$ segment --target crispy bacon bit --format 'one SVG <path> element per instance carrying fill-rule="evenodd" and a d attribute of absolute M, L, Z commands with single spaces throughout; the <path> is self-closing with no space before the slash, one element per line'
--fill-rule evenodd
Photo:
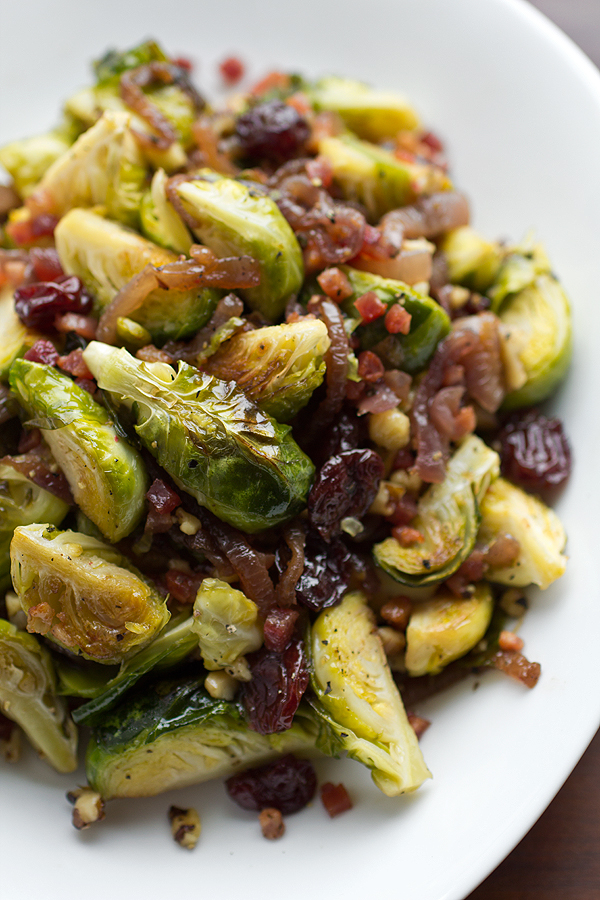
<path fill-rule="evenodd" d="M 54 281 L 65 274 L 59 259 L 57 251 L 53 248 L 38 248 L 34 247 L 29 252 L 29 260 L 32 266 L 35 281 L 41 282 L 50 281 Z"/>
<path fill-rule="evenodd" d="M 291 83 L 289 75 L 278 71 L 272 71 L 253 86 L 250 90 L 250 94 L 255 97 L 259 97 L 273 90 L 280 90 L 284 91 L 288 89 Z"/>
<path fill-rule="evenodd" d="M 24 355 L 24 359 L 30 361 L 54 366 L 59 361 L 59 355 L 54 345 L 51 341 L 44 339 L 40 339 L 34 343 L 30 349 Z"/>
<path fill-rule="evenodd" d="M 65 313 L 56 317 L 54 323 L 54 327 L 56 331 L 63 334 L 67 334 L 73 332 L 87 340 L 92 340 L 95 338 L 98 321 L 94 316 L 86 316 L 75 313 Z"/>
<path fill-rule="evenodd" d="M 408 597 L 401 595 L 386 602 L 380 610 L 380 614 L 383 620 L 398 631 L 405 631 L 412 611 L 412 603 Z"/>
<path fill-rule="evenodd" d="M 299 611 L 296 609 L 282 609 L 276 607 L 269 612 L 264 624 L 264 643 L 267 649 L 280 653 L 288 646 L 292 638 L 296 622 L 299 616 Z"/>
<path fill-rule="evenodd" d="M 5 227 L 5 231 L 17 247 L 21 247 L 30 245 L 53 236 L 55 228 L 58 222 L 58 217 L 47 213 L 42 213 L 20 221 L 9 222 Z"/>
<path fill-rule="evenodd" d="M 224 81 L 229 85 L 235 84 L 241 80 L 245 72 L 245 67 L 242 61 L 237 57 L 231 57 L 227 58 L 220 63 L 219 67 L 219 71 Z"/>
<path fill-rule="evenodd" d="M 200 574 L 189 574 L 177 569 L 169 569 L 164 576 L 164 585 L 171 596 L 180 603 L 185 604 L 193 604 L 196 598 L 197 593 L 204 576 Z"/>
<path fill-rule="evenodd" d="M 378 382 L 383 376 L 384 372 L 384 368 L 383 364 L 377 355 L 371 351 L 367 350 L 360 353 L 358 359 L 358 375 L 365 381 L 372 383 Z"/>
<path fill-rule="evenodd" d="M 361 318 L 363 324 L 368 324 L 385 315 L 387 308 L 386 304 L 382 301 L 374 291 L 369 291 L 364 294 L 355 300 L 354 304 Z"/>
<path fill-rule="evenodd" d="M 330 267 L 322 272 L 317 278 L 317 280 L 321 288 L 328 297 L 335 302 L 339 303 L 353 294 L 353 290 L 349 280 L 345 273 L 336 267 Z"/>
<path fill-rule="evenodd" d="M 539 663 L 531 663 L 519 652 L 515 650 L 500 650 L 491 658 L 491 666 L 520 681 L 527 687 L 531 689 L 536 685 L 541 673 L 541 667 Z"/>
<path fill-rule="evenodd" d="M 58 357 L 57 364 L 60 369 L 78 378 L 89 380 L 93 380 L 93 375 L 89 370 L 83 358 L 83 351 L 80 349 L 75 349 L 65 356 Z"/>
<path fill-rule="evenodd" d="M 278 809 L 272 808 L 265 808 L 259 814 L 259 823 L 264 837 L 269 840 L 276 840 L 282 838 L 285 832 L 285 824 L 281 813 Z"/>
<path fill-rule="evenodd" d="M 416 529 L 403 525 L 401 526 L 397 526 L 392 529 L 392 536 L 404 547 L 410 547 L 424 542 L 424 535 Z"/>
<path fill-rule="evenodd" d="M 386 330 L 391 334 L 395 334 L 400 333 L 406 335 L 410 332 L 411 321 L 412 317 L 401 304 L 397 303 L 391 306 L 385 316 L 384 322 Z"/>
<path fill-rule="evenodd" d="M 322 803 L 330 818 L 334 818 L 344 812 L 350 810 L 353 806 L 352 801 L 343 783 L 335 784 L 328 782 L 321 785 L 320 791 Z"/>
<path fill-rule="evenodd" d="M 163 481 L 159 479 L 155 479 L 146 494 L 146 497 L 157 511 L 166 513 L 170 513 L 181 503 L 181 499 L 177 493 L 173 490 Z"/>
<path fill-rule="evenodd" d="M 524 645 L 524 641 L 518 635 L 511 631 L 508 630 L 504 630 L 500 633 L 498 642 L 500 650 L 505 651 L 521 651 Z"/>
<path fill-rule="evenodd" d="M 393 505 L 393 512 L 386 518 L 396 526 L 402 526 L 407 525 L 413 520 L 416 515 L 418 510 L 418 506 L 416 498 L 410 493 L 406 492 L 401 497 L 392 499 Z"/>
<path fill-rule="evenodd" d="M 510 565 L 518 558 L 520 551 L 519 541 L 509 535 L 502 534 L 488 546 L 477 545 L 470 555 L 460 567 L 446 582 L 447 587 L 458 596 L 463 596 L 470 585 L 482 579 L 490 567 L 505 567 Z"/>
<path fill-rule="evenodd" d="M 418 739 L 422 736 L 424 732 L 428 729 L 431 724 L 432 723 L 428 720 L 411 712 L 407 712 L 407 716 L 409 723 L 412 727 Z"/>

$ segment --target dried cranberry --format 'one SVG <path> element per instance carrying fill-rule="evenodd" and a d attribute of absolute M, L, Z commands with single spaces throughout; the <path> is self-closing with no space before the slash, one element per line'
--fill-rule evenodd
<path fill-rule="evenodd" d="M 360 316 L 363 324 L 368 324 L 383 316 L 387 311 L 387 306 L 378 296 L 374 291 L 369 291 L 358 298 L 354 301 L 354 305 Z"/>
<path fill-rule="evenodd" d="M 347 591 L 354 569 L 352 556 L 341 539 L 335 538 L 328 545 L 315 531 L 308 532 L 305 548 L 305 563 L 304 570 L 296 585 L 296 598 L 300 604 L 315 612 L 339 603 Z"/>
<path fill-rule="evenodd" d="M 93 302 L 79 278 L 75 276 L 61 276 L 52 282 L 41 282 L 21 287 L 15 293 L 15 311 L 25 326 L 46 331 L 53 331 L 56 314 L 67 312 L 74 312 L 86 314 L 92 311 Z"/>
<path fill-rule="evenodd" d="M 30 349 L 23 355 L 26 360 L 54 366 L 59 359 L 59 355 L 53 343 L 49 340 L 41 339 L 34 343 Z"/>
<path fill-rule="evenodd" d="M 299 615 L 299 611 L 292 609 L 284 609 L 275 607 L 269 613 L 264 624 L 264 642 L 266 649 L 281 652 L 287 647 L 291 640 L 293 635 L 295 625 Z"/>
<path fill-rule="evenodd" d="M 305 807 L 315 794 L 317 782 L 315 771 L 310 761 L 298 759 L 289 754 L 273 763 L 258 767 L 230 777 L 226 782 L 226 787 L 230 797 L 245 810 L 261 810 L 268 807 L 278 809 L 282 814 L 287 815 L 298 811 Z"/>
<path fill-rule="evenodd" d="M 311 456 L 316 463 L 321 465 L 331 457 L 343 452 L 356 449 L 360 441 L 360 427 L 361 423 L 354 410 L 344 410 L 325 431 L 320 437 L 319 444 L 311 452 Z"/>
<path fill-rule="evenodd" d="M 272 100 L 252 107 L 237 119 L 236 132 L 243 153 L 248 157 L 258 160 L 269 160 L 277 163 L 281 163 L 295 156 L 300 150 L 309 136 L 309 128 L 307 122 L 293 107 L 278 100 Z"/>
<path fill-rule="evenodd" d="M 228 84 L 235 84 L 243 77 L 245 70 L 244 65 L 240 59 L 236 57 L 229 57 L 219 64 L 219 70 L 224 81 Z"/>
<path fill-rule="evenodd" d="M 498 436 L 501 448 L 502 473 L 511 481 L 525 490 L 550 498 L 568 479 L 571 469 L 571 450 L 561 422 L 558 418 L 548 418 L 536 409 L 531 410 L 512 416 L 503 427 Z"/>
<path fill-rule="evenodd" d="M 171 569 L 164 575 L 164 580 L 165 586 L 169 593 L 174 599 L 183 604 L 190 604 L 194 602 L 203 576 L 199 575 L 192 575 L 176 569 Z"/>
<path fill-rule="evenodd" d="M 177 493 L 173 490 L 163 481 L 159 479 L 155 479 L 145 496 L 158 512 L 165 513 L 170 513 L 181 503 L 181 499 Z"/>
<path fill-rule="evenodd" d="M 270 734 L 289 729 L 301 698 L 309 684 L 309 674 L 304 654 L 303 641 L 297 640 L 289 645 L 282 654 L 264 648 L 247 657 L 253 680 L 244 684 L 243 695 L 243 703 L 249 718 L 249 727 L 260 734 Z"/>
<path fill-rule="evenodd" d="M 383 377 L 385 369 L 382 362 L 376 354 L 369 350 L 365 350 L 358 355 L 358 374 L 360 378 L 369 383 L 376 383 Z"/>
<path fill-rule="evenodd" d="M 32 248 L 29 252 L 29 258 L 31 262 L 36 281 L 41 282 L 48 281 L 52 281 L 64 275 L 57 251 L 53 248 Z"/>
<path fill-rule="evenodd" d="M 381 457 L 374 451 L 367 449 L 357 449 L 344 452 L 328 460 L 321 469 L 316 477 L 308 498 L 308 509 L 310 522 L 327 542 L 334 534 L 339 533 L 341 520 L 345 517 L 360 518 L 367 510 L 374 498 L 380 481 L 384 473 L 384 466 Z"/>

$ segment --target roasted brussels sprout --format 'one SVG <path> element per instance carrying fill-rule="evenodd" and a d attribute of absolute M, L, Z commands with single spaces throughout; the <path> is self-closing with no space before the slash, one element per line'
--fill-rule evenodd
<path fill-rule="evenodd" d="M 62 773 L 73 772 L 77 767 L 77 730 L 69 716 L 65 702 L 56 695 L 55 678 L 49 653 L 43 648 L 35 637 L 18 630 L 7 621 L 0 619 L 0 710 L 22 728 L 32 744 L 55 769 Z"/>
<path fill-rule="evenodd" d="M 566 543 L 566 533 L 556 513 L 537 498 L 525 492 L 503 478 L 498 478 L 488 489 L 481 503 L 481 519 L 480 539 L 487 544 L 502 534 L 509 534 L 519 542 L 521 552 L 513 564 L 502 568 L 493 568 L 487 572 L 485 577 L 491 581 L 521 588 L 534 583 L 544 590 L 565 572 L 567 559 L 563 554 Z"/>
<path fill-rule="evenodd" d="M 192 239 L 187 228 L 169 201 L 165 189 L 168 178 L 163 169 L 159 169 L 153 177 L 150 189 L 144 195 L 140 209 L 140 223 L 143 234 L 150 240 L 162 247 L 187 255 L 192 244 Z"/>
<path fill-rule="evenodd" d="M 422 194 L 430 194 L 438 191 L 451 189 L 452 185 L 448 177 L 441 169 L 431 165 L 403 161 L 385 149 L 347 134 L 337 137 L 328 137 L 319 141 L 319 154 L 327 159 L 332 166 L 334 178 L 347 200 L 362 203 L 372 221 L 378 221 L 386 212 L 413 202 Z"/>
<path fill-rule="evenodd" d="M 8 372 L 13 361 L 23 355 L 42 335 L 24 326 L 16 314 L 14 304 L 14 290 L 9 287 L 0 288 L 0 333 L 2 337 L 0 348 L 0 382 L 6 382 L 8 378 Z"/>
<path fill-rule="evenodd" d="M 313 391 L 322 383 L 325 371 L 324 355 L 330 343 L 325 323 L 314 318 L 306 317 L 297 322 L 261 328 L 238 334 L 226 341 L 221 347 L 203 366 L 203 370 L 223 380 L 233 379 L 244 392 L 249 399 L 255 402 L 266 412 L 281 422 L 288 422 L 308 402 Z"/>
<path fill-rule="evenodd" d="M 193 233 L 219 257 L 247 255 L 260 262 L 261 280 L 259 285 L 241 292 L 251 308 L 260 311 L 270 322 L 278 319 L 284 311 L 287 299 L 301 288 L 304 273 L 302 254 L 294 233 L 272 199 L 254 190 L 247 184 L 221 176 L 209 169 L 203 169 L 190 180 L 184 179 L 175 181 L 172 186 Z"/>
<path fill-rule="evenodd" d="M 131 410 L 139 439 L 180 487 L 222 519 L 247 532 L 260 531 L 291 518 L 304 507 L 314 471 L 312 463 L 300 450 L 290 435 L 289 427 L 277 424 L 249 401 L 235 383 L 221 381 L 182 362 L 177 373 L 166 363 L 141 363 L 125 351 L 92 341 L 84 352 L 84 359 L 103 390 L 108 391 L 116 403 Z"/>
<path fill-rule="evenodd" d="M 169 58 L 160 46 L 155 40 L 147 40 L 125 51 L 120 51 L 113 48 L 108 50 L 102 57 L 93 62 L 93 69 L 96 76 L 97 85 L 104 85 L 118 83 L 120 76 L 127 71 L 154 62 L 167 62 Z"/>
<path fill-rule="evenodd" d="M 450 281 L 455 284 L 460 284 L 473 290 L 485 293 L 494 282 L 498 274 L 505 252 L 501 246 L 497 243 L 487 241 L 469 226 L 462 226 L 447 233 L 442 240 L 440 247 L 445 256 Z"/>
<path fill-rule="evenodd" d="M 15 527 L 36 523 L 41 521 L 59 525 L 69 510 L 67 503 L 32 482 L 10 465 L 0 461 L 0 595 L 10 584 L 10 544 Z"/>
<path fill-rule="evenodd" d="M 50 166 L 69 148 L 71 141 L 58 132 L 51 132 L 41 135 L 14 141 L 0 148 L 0 164 L 9 174 L 20 197 L 24 199 L 30 194 Z"/>
<path fill-rule="evenodd" d="M 82 209 L 73 209 L 62 218 L 55 231 L 56 247 L 63 267 L 67 273 L 79 276 L 96 300 L 97 310 L 102 311 L 128 282 L 148 264 L 158 267 L 176 261 L 176 254 L 152 243 L 133 231 L 94 212 Z M 131 319 L 143 326 L 157 344 L 192 336 L 208 321 L 223 291 L 205 288 L 182 291 L 157 289 L 146 297 L 141 307 L 131 313 Z"/>
<path fill-rule="evenodd" d="M 405 664 L 409 675 L 416 676 L 439 673 L 444 666 L 468 653 L 483 637 L 490 623 L 493 610 L 493 598 L 489 585 L 481 583 L 475 586 L 474 594 L 467 598 L 458 598 L 447 589 L 441 589 L 433 598 L 415 604 L 406 632 L 406 643 Z"/>
<path fill-rule="evenodd" d="M 388 138 L 394 138 L 400 130 L 415 130 L 419 124 L 417 114 L 402 95 L 389 91 L 378 91 L 356 80 L 331 76 L 319 80 L 307 90 L 308 96 L 316 110 L 335 111 L 340 115 L 347 127 L 361 138 L 377 143 Z"/>
<path fill-rule="evenodd" d="M 507 297 L 534 285 L 538 276 L 550 274 L 551 270 L 550 264 L 542 245 L 528 241 L 523 244 L 507 251 L 492 285 L 487 292 L 488 296 L 492 299 L 492 311 L 497 312 Z"/>
<path fill-rule="evenodd" d="M 87 752 L 86 771 L 89 784 L 106 799 L 117 797 L 151 796 L 170 789 L 229 775 L 282 753 L 314 749 L 319 726 L 299 710 L 291 729 L 275 734 L 263 735 L 249 729 L 245 722 L 240 708 L 235 702 L 212 699 L 203 686 L 204 676 L 155 683 L 131 694 L 95 727 Z"/>
<path fill-rule="evenodd" d="M 46 211 L 61 216 L 74 207 L 89 207 L 100 204 L 104 206 L 111 217 L 134 227 L 138 224 L 140 204 L 145 187 L 147 168 L 130 128 L 131 118 L 127 113 L 107 112 L 55 161 L 45 173 L 32 195 L 33 200 Z"/>
<path fill-rule="evenodd" d="M 11 545 L 11 572 L 13 585 L 23 608 L 28 614 L 28 630 L 46 635 L 62 646 L 89 659 L 106 664 L 119 663 L 149 643 L 170 618 L 166 603 L 153 586 L 115 549 L 79 532 L 61 531 L 51 525 L 38 524 L 16 528 Z"/>
<path fill-rule="evenodd" d="M 395 538 L 391 537 L 373 547 L 375 562 L 397 581 L 407 585 L 419 586 L 441 582 L 454 573 L 470 554 L 474 546 L 480 521 L 479 504 L 491 481 L 499 475 L 500 461 L 497 453 L 491 449 L 477 436 L 473 435 L 465 439 L 450 459 L 444 482 L 430 486 L 419 501 L 418 513 L 411 525 L 422 534 L 424 541 L 404 548 Z"/>
<path fill-rule="evenodd" d="M 407 335 L 399 334 L 390 335 L 386 329 L 383 316 L 367 325 L 359 325 L 354 332 L 363 350 L 371 349 L 378 345 L 381 354 L 392 368 L 401 368 L 412 374 L 421 371 L 430 360 L 439 342 L 450 331 L 450 319 L 441 306 L 432 299 L 419 293 L 402 282 L 384 278 L 378 275 L 358 270 L 348 266 L 340 266 L 350 281 L 354 294 L 343 302 L 343 310 L 352 318 L 360 318 L 354 302 L 363 294 L 372 291 L 389 307 L 397 303 L 401 304 L 411 316 L 410 330 Z"/>
<path fill-rule="evenodd" d="M 373 781 L 389 797 L 417 789 L 430 774 L 423 759 L 414 730 L 409 723 L 399 694 L 388 666 L 382 645 L 374 627 L 374 617 L 361 593 L 353 593 L 345 596 L 340 604 L 322 612 L 312 627 L 310 638 L 311 683 L 318 700 L 312 707 L 340 739 L 349 756 L 371 768 Z"/>
<path fill-rule="evenodd" d="M 78 386 L 74 381 L 51 366 L 20 359 L 14 362 L 10 372 L 10 383 L 21 404 L 34 419 L 67 479 L 76 502 L 109 541 L 115 542 L 129 534 L 139 522 L 144 511 L 147 476 L 140 454 L 119 435 L 106 409 L 94 401 L 89 393 Z"/>
<path fill-rule="evenodd" d="M 199 640 L 199 644 L 205 667 L 209 671 L 222 669 L 233 664 L 239 656 L 261 648 L 263 641 L 262 623 L 258 617 L 258 606 L 240 591 L 217 579 L 207 578 L 200 585 L 194 605 L 194 619 L 192 627 Z"/>

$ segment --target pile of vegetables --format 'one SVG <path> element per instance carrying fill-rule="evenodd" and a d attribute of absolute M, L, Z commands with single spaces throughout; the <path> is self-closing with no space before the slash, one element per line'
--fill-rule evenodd
<path fill-rule="evenodd" d="M 522 641 L 506 624 L 526 609 L 523 587 L 546 588 L 565 571 L 565 532 L 547 502 L 568 477 L 571 455 L 561 424 L 536 408 L 555 391 L 568 368 L 571 344 L 570 305 L 540 245 L 529 239 L 516 246 L 486 240 L 470 227 L 467 199 L 453 188 L 442 146 L 403 97 L 334 76 L 314 82 L 277 72 L 213 109 L 192 85 L 188 67 L 148 41 L 126 52 L 111 51 L 94 65 L 95 84 L 71 96 L 56 130 L 0 148 L 12 188 L 5 189 L 0 257 L 0 589 L 0 708 L 58 772 L 75 771 L 78 727 L 89 726 L 86 778 L 102 799 L 147 795 L 246 770 L 286 753 L 348 755 L 370 768 L 375 783 L 388 797 L 415 790 L 430 776 L 418 743 L 411 700 L 480 668 L 500 668 L 532 686 L 540 670 L 520 653 Z M 286 755 L 278 764 L 305 786 L 296 807 L 281 796 L 243 801 L 290 811 L 311 799 L 307 766 Z"/>

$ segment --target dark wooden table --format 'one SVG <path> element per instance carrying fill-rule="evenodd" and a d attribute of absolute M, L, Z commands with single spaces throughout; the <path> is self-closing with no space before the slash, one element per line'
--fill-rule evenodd
<path fill-rule="evenodd" d="M 466 900 L 600 900 L 600 732 L 598 732 L 578 765 L 553 802 L 514 851 Z"/>

